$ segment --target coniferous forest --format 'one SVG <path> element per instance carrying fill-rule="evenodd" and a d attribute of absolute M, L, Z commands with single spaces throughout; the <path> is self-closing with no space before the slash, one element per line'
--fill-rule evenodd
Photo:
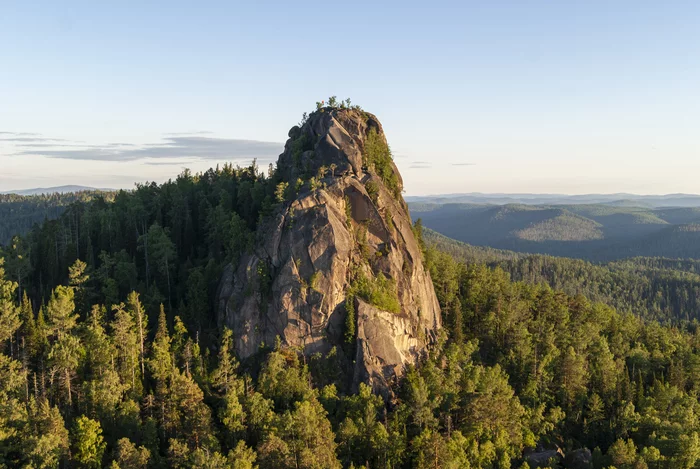
<path fill-rule="evenodd" d="M 700 469 L 700 122 L 700 1 L 242 2 L 0 1 L 0 75 L 0 469 Z"/>
<path fill-rule="evenodd" d="M 98 194 L 108 199 L 112 194 L 105 192 L 85 190 L 80 192 L 54 193 L 26 196 L 11 194 L 0 194 L 0 245 L 9 244 L 13 236 L 23 234 L 30 231 L 35 224 L 40 224 L 47 220 L 58 218 L 68 206 L 77 201 L 87 201 Z"/>
<path fill-rule="evenodd" d="M 72 204 L 58 219 L 46 222 L 4 248 L 0 280 L 0 467 L 223 468 L 517 468 L 538 467 L 693 468 L 700 457 L 700 329 L 695 321 L 655 322 L 632 302 L 624 312 L 571 291 L 568 284 L 557 289 L 485 259 L 464 261 L 441 250 L 415 226 L 442 310 L 444 326 L 437 344 L 396 386 L 394 398 L 387 402 L 362 385 L 356 393 L 347 392 L 334 352 L 306 357 L 298 350 L 268 343 L 252 360 L 237 361 L 230 330 L 216 328 L 214 297 L 223 266 L 237 258 L 253 244 L 258 223 L 286 198 L 273 167 L 263 174 L 255 164 L 244 168 L 225 167 L 194 175 L 186 172 L 164 185 L 149 184 L 115 194 L 113 202 L 100 197 Z"/>
<path fill-rule="evenodd" d="M 511 279 L 531 283 L 545 283 L 553 288 L 574 296 L 581 294 L 592 300 L 604 303 L 614 307 L 621 312 L 630 312 L 636 315 L 666 323 L 697 321 L 700 310 L 700 261 L 693 259 L 635 257 L 606 263 L 593 263 L 584 260 L 536 254 L 526 254 L 468 245 L 445 237 L 433 231 L 426 230 L 426 238 L 439 249 L 466 263 L 482 263 L 492 267 L 499 267 L 508 273 Z"/>

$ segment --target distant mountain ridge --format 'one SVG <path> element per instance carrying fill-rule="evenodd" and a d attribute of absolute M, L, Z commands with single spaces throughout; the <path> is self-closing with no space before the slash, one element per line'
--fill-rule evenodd
<path fill-rule="evenodd" d="M 113 192 L 115 189 L 103 188 L 96 188 L 87 186 L 75 185 L 63 185 L 65 186 L 60 186 L 44 188 L 35 188 L 20 190 L 16 190 L 0 192 L 2 194 L 14 194 L 24 196 L 29 196 L 47 194 L 53 194 L 57 193 L 61 194 L 81 192 L 85 192 L 87 191 L 92 192 L 96 191 Z"/>
<path fill-rule="evenodd" d="M 618 206 L 630 206 L 655 208 L 666 207 L 700 207 L 700 195 L 692 194 L 641 195 L 625 193 L 570 195 L 561 194 L 485 193 L 465 193 L 463 194 L 451 194 L 420 196 L 408 196 L 404 199 L 409 203 L 473 203 L 502 205 L 511 204 L 540 205 L 544 204 L 551 205 L 599 204 Z"/>
<path fill-rule="evenodd" d="M 610 260 L 638 256 L 658 256 L 692 258 L 700 258 L 700 207 L 656 208 L 606 204 L 510 204 L 442 203 L 409 202 L 409 206 L 414 219 L 421 218 L 425 226 L 451 238 L 471 244 L 520 252 L 538 253 L 595 260 Z"/>

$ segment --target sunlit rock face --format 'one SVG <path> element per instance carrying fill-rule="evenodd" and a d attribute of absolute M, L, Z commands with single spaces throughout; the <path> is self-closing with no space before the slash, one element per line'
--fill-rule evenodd
<path fill-rule="evenodd" d="M 390 158 L 380 167 L 372 162 L 372 148 L 388 148 L 381 124 L 374 115 L 359 110 L 326 108 L 312 114 L 302 126 L 294 126 L 277 164 L 278 173 L 289 185 L 287 198 L 259 228 L 254 250 L 226 269 L 220 283 L 218 321 L 233 330 L 238 355 L 244 359 L 280 340 L 282 346 L 295 347 L 307 354 L 326 353 L 335 347 L 349 387 L 356 388 L 362 382 L 369 384 L 377 391 L 389 397 L 391 384 L 404 373 L 406 366 L 416 362 L 435 339 L 441 325 L 440 310 L 430 277 L 422 262 L 420 248 L 414 236 L 407 207 L 401 195 L 402 179 Z M 358 290 L 358 278 L 390 299 L 390 305 Z"/>

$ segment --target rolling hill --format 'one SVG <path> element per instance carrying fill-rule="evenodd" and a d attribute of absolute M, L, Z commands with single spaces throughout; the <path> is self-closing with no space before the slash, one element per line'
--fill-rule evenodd
<path fill-rule="evenodd" d="M 470 244 L 520 252 L 540 253 L 568 257 L 576 257 L 593 260 L 611 260 L 639 256 L 654 256 L 700 258 L 700 208 L 694 207 L 657 208 L 607 204 L 583 204 L 561 205 L 445 203 L 411 202 L 409 206 L 414 219 L 421 218 L 424 226 L 450 237 Z"/>
<path fill-rule="evenodd" d="M 596 263 L 578 259 L 537 254 L 528 254 L 471 245 L 452 239 L 428 229 L 424 229 L 423 238 L 427 245 L 469 265 L 485 264 L 493 268 L 499 268 L 508 273 L 512 280 L 532 284 L 544 284 L 573 296 L 583 295 L 591 300 L 609 304 L 621 311 L 628 311 L 638 316 L 663 322 L 675 322 L 700 319 L 700 260 L 674 259 L 662 257 L 637 257 L 616 261 Z M 693 233 L 693 229 L 684 228 L 672 229 L 680 233 Z M 663 251 L 659 250 L 657 255 L 662 255 Z"/>

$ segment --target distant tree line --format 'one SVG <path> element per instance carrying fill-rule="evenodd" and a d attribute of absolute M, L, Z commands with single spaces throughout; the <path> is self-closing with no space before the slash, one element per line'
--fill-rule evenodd
<path fill-rule="evenodd" d="M 9 244 L 14 236 L 23 235 L 31 230 L 34 225 L 43 223 L 44 221 L 58 218 L 68 206 L 75 202 L 87 201 L 99 194 L 109 198 L 109 194 L 95 191 L 85 191 L 83 192 L 62 194 L 58 193 L 29 196 L 22 196 L 14 194 L 0 194 L 0 245 Z"/>

